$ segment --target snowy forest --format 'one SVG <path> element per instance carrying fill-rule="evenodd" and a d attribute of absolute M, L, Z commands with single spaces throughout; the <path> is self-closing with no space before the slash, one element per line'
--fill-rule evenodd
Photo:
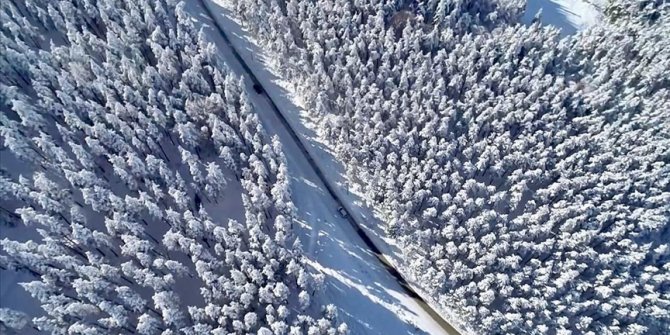
<path fill-rule="evenodd" d="M 363 187 L 366 200 L 383 215 L 385 233 L 396 240 L 402 253 L 402 271 L 444 310 L 456 311 L 464 323 L 483 334 L 667 334 L 670 327 L 670 32 L 670 4 L 662 0 L 608 0 L 603 23 L 571 36 L 563 37 L 555 27 L 541 25 L 539 15 L 529 26 L 520 23 L 525 1 L 501 0 L 233 0 L 234 15 L 264 47 L 272 51 L 278 72 L 299 92 L 316 124 L 319 137 L 329 145 L 346 168 L 348 178 Z"/>
<path fill-rule="evenodd" d="M 241 80 L 230 73 L 202 32 L 196 29 L 184 3 L 168 0 L 13 0 L 0 2 L 0 168 L 0 267 L 3 290 L 25 290 L 32 298 L 4 302 L 0 312 L 0 334 L 50 333 L 55 334 L 347 334 L 347 325 L 337 321 L 337 312 L 333 307 L 309 304 L 324 277 L 306 268 L 299 241 L 292 232 L 294 210 L 281 143 L 265 134 Z M 12 278 L 28 278 L 13 284 Z"/>
<path fill-rule="evenodd" d="M 522 0 L 223 0 L 232 9 L 231 14 L 271 57 L 276 69 L 305 105 L 319 140 L 326 144 L 346 170 L 346 177 L 380 217 L 380 230 L 399 247 L 398 270 L 433 307 L 473 334 L 637 334 L 664 335 L 670 327 L 670 4 L 664 0 L 601 0 L 603 21 L 573 34 L 562 34 L 557 27 L 542 24 L 542 12 L 529 23 L 521 22 L 527 6 Z M 290 184 L 300 178 L 288 169 L 290 147 L 274 134 L 254 102 L 266 91 L 238 76 L 191 11 L 197 0 L 0 0 L 0 334 L 173 334 L 346 335 L 350 329 L 330 300 L 354 297 L 319 296 L 328 278 L 313 266 L 298 234 L 298 206 Z M 364 252 L 343 250 L 360 259 Z"/>

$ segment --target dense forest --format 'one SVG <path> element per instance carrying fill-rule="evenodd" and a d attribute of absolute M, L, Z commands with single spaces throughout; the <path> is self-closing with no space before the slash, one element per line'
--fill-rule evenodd
<path fill-rule="evenodd" d="M 0 2 L 0 153 L 2 160 L 0 171 L 0 268 L 4 287 L 15 272 L 33 279 L 14 285 L 29 292 L 34 301 L 2 301 L 13 308 L 0 308 L 0 333 L 103 334 L 346 334 L 347 326 L 338 322 L 335 308 L 309 304 L 324 277 L 310 272 L 305 264 L 299 241 L 292 232 L 295 208 L 291 201 L 286 162 L 279 141 L 266 135 L 240 78 L 233 77 L 204 35 L 196 29 L 184 3 L 168 0 L 13 0 Z M 32 304 L 41 306 L 41 315 L 29 315 L 21 310 Z"/>
<path fill-rule="evenodd" d="M 606 22 L 564 39 L 556 28 L 542 25 L 538 19 L 528 26 L 518 23 L 525 3 L 505 0 L 317 0 L 313 1 L 233 0 L 234 14 L 257 40 L 276 55 L 278 71 L 302 94 L 322 140 L 326 141 L 345 165 L 350 179 L 363 186 L 367 200 L 384 214 L 385 231 L 399 243 L 403 261 L 402 271 L 444 310 L 456 311 L 464 324 L 483 334 L 661 334 L 670 329 L 670 28 L 670 5 L 664 0 L 611 0 L 605 11 Z"/>

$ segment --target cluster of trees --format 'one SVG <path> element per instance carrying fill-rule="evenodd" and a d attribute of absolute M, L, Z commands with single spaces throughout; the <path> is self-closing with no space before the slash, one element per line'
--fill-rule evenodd
<path fill-rule="evenodd" d="M 273 0 L 234 1 L 235 13 L 262 42 L 286 61 L 278 68 L 304 95 L 321 137 L 330 143 L 346 166 L 349 178 L 363 185 L 367 199 L 386 214 L 387 232 L 398 240 L 405 264 L 402 270 L 444 309 L 460 313 L 463 322 L 483 333 L 618 334 L 662 333 L 670 329 L 670 80 L 670 6 L 663 1 L 613 1 L 609 10 L 622 13 L 587 32 L 561 39 L 556 28 L 540 26 L 539 20 L 528 26 L 518 24 L 523 3 L 487 0 L 440 0 L 434 1 L 352 0 L 286 1 L 284 6 Z"/>
<path fill-rule="evenodd" d="M 44 314 L 28 316 L 16 310 L 0 308 L 0 333 L 37 331 L 58 334 L 345 334 L 347 325 L 338 325 L 335 307 L 310 306 L 310 300 L 324 277 L 309 273 L 292 229 L 294 210 L 290 197 L 286 164 L 279 140 L 267 138 L 242 84 L 215 55 L 216 50 L 195 27 L 183 3 L 167 0 L 13 0 L 0 2 L 0 125 L 2 160 L 0 179 L 0 204 L 3 235 L 11 237 L 0 240 L 0 270 L 27 272 L 34 280 L 19 284 L 41 304 Z"/>

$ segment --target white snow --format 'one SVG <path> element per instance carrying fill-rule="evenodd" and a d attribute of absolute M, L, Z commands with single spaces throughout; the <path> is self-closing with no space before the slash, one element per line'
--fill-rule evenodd
<path fill-rule="evenodd" d="M 570 35 L 594 25 L 601 20 L 602 14 L 598 6 L 599 2 L 584 0 L 527 0 L 527 4 L 526 11 L 521 21 L 529 25 L 539 10 L 542 10 L 540 21 L 545 24 L 552 25 L 560 29 L 563 35 Z"/>
<path fill-rule="evenodd" d="M 336 211 L 337 206 L 287 130 L 283 126 L 264 95 L 252 94 L 252 100 L 264 126 L 270 135 L 278 135 L 288 162 L 289 173 L 293 178 L 291 187 L 293 200 L 298 210 L 299 224 L 298 231 L 310 264 L 326 276 L 323 294 L 315 298 L 318 304 L 333 304 L 337 306 L 341 320 L 347 323 L 352 334 L 449 334 L 413 298 L 409 297 L 369 250 L 346 220 L 342 219 Z M 313 140 L 317 135 L 300 120 L 305 111 L 291 98 L 292 94 L 285 88 L 286 84 L 268 70 L 274 63 L 271 58 L 257 47 L 238 23 L 234 21 L 224 1 L 206 0 L 212 11 L 219 14 L 215 18 L 229 36 L 231 42 L 245 59 L 274 101 L 284 113 L 315 159 L 320 160 L 327 156 L 329 161 L 336 162 L 321 144 Z M 219 47 L 220 55 L 238 76 L 246 73 L 234 57 L 230 48 L 214 28 L 197 1 L 193 0 L 191 10 L 205 27 L 211 39 Z M 323 170 L 335 181 L 340 181 L 344 178 L 335 162 L 332 168 L 326 165 Z M 246 83 L 251 93 L 251 80 Z"/>

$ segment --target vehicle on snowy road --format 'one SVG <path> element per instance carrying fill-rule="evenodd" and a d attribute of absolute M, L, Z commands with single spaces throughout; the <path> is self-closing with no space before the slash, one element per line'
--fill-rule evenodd
<path fill-rule="evenodd" d="M 347 211 L 342 206 L 338 206 L 337 210 L 338 212 L 342 218 L 346 218 L 348 215 Z"/>

